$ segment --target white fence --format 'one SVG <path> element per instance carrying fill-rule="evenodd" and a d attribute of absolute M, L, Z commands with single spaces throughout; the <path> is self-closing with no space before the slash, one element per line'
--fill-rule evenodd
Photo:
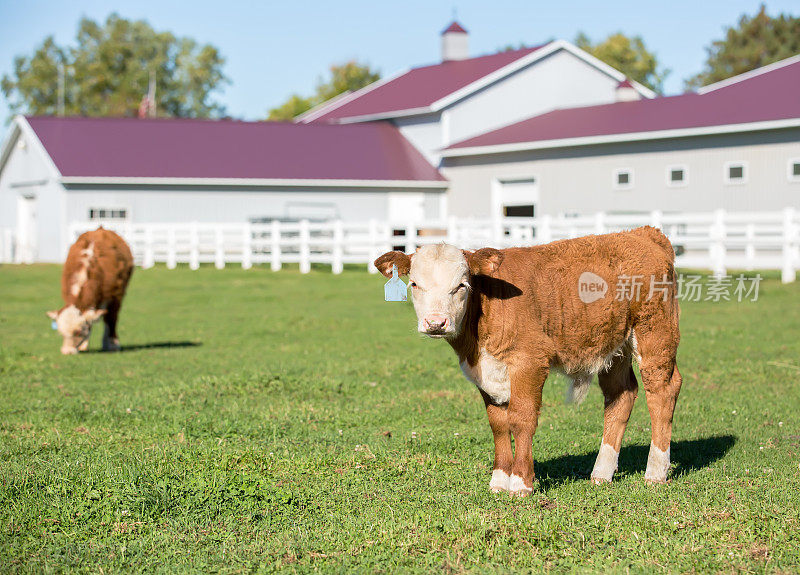
<path fill-rule="evenodd" d="M 212 263 L 219 268 L 232 263 L 247 268 L 257 264 L 269 264 L 272 270 L 280 270 L 284 263 L 297 263 L 302 273 L 309 272 L 312 264 L 330 265 L 333 273 L 341 273 L 344 264 L 367 264 L 370 271 L 376 272 L 370 263 L 383 252 L 398 248 L 410 253 L 421 245 L 444 241 L 464 248 L 526 246 L 562 239 L 621 230 L 649 224 L 661 228 L 676 248 L 678 267 L 707 269 L 722 276 L 728 269 L 757 270 L 780 270 L 784 282 L 794 281 L 800 262 L 800 211 L 788 208 L 779 212 L 732 213 L 721 211 L 703 213 L 616 215 L 599 213 L 592 216 L 489 219 L 451 218 L 447 220 L 405 223 L 372 221 L 364 222 L 286 222 L 274 221 L 262 224 L 236 223 L 211 223 L 103 224 L 121 234 L 131 246 L 137 264 L 146 268 L 164 262 L 170 269 L 183 262 L 194 270 L 204 263 Z M 70 241 L 81 233 L 97 227 L 97 222 L 81 222 L 69 226 Z M 13 261 L 13 243 L 9 249 L 4 238 L 0 238 L 0 261 Z"/>

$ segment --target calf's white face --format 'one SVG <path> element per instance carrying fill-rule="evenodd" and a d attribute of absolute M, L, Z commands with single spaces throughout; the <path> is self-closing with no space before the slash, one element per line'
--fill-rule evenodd
<path fill-rule="evenodd" d="M 90 335 L 92 324 L 100 319 L 107 311 L 90 309 L 82 313 L 75 305 L 69 305 L 58 311 L 47 312 L 48 316 L 56 322 L 56 328 L 63 338 L 61 353 L 65 355 L 77 354 L 80 349 L 84 349 Z"/>
<path fill-rule="evenodd" d="M 453 337 L 459 333 L 466 313 L 470 287 L 469 281 L 470 275 L 468 264 L 464 253 L 455 247 L 443 244 L 425 246 L 419 249 L 411 260 L 409 276 L 413 303 L 418 319 L 418 331 L 432 337 Z"/>
<path fill-rule="evenodd" d="M 375 265 L 386 277 L 391 277 L 392 267 L 396 266 L 400 275 L 408 274 L 412 291 L 412 299 L 418 320 L 418 331 L 431 337 L 453 338 L 460 334 L 466 314 L 472 288 L 470 281 L 474 275 L 490 273 L 496 269 L 502 259 L 501 252 L 488 248 L 472 252 L 467 252 L 447 244 L 437 244 L 421 247 L 413 254 L 408 255 L 400 252 L 388 252 L 375 261 Z"/>

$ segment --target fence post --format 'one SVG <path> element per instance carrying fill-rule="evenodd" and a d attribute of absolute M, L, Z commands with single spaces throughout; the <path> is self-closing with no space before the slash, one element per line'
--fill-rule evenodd
<path fill-rule="evenodd" d="M 594 217 L 595 223 L 594 221 L 595 234 L 604 234 L 606 230 L 605 225 L 605 212 L 597 212 Z"/>
<path fill-rule="evenodd" d="M 332 272 L 335 274 L 340 274 L 343 270 L 343 243 L 344 235 L 343 224 L 341 220 L 337 219 L 334 223 L 333 236 L 332 259 Z"/>
<path fill-rule="evenodd" d="M 719 209 L 714 212 L 714 222 L 711 229 L 711 237 L 712 243 L 710 249 L 712 262 L 712 272 L 714 276 L 719 277 L 726 275 L 726 251 L 725 240 L 726 236 L 725 221 L 725 210 Z"/>
<path fill-rule="evenodd" d="M 13 259 L 13 251 L 14 231 L 11 229 L 4 229 L 4 238 L 3 247 L 4 245 L 3 261 L 6 263 L 12 263 Z"/>
<path fill-rule="evenodd" d="M 795 250 L 793 245 L 799 241 L 797 237 L 794 222 L 795 212 L 793 207 L 788 207 L 783 210 L 783 228 L 782 257 L 782 266 L 781 277 L 782 283 L 790 283 L 795 281 L 796 277 L 796 270 L 794 266 Z"/>
<path fill-rule="evenodd" d="M 755 225 L 751 223 L 746 225 L 745 234 L 746 243 L 745 244 L 746 270 L 750 271 L 754 269 L 755 257 Z"/>
<path fill-rule="evenodd" d="M 650 225 L 658 229 L 662 229 L 662 212 L 659 210 L 653 210 L 650 215 Z"/>
<path fill-rule="evenodd" d="M 146 225 L 144 228 L 144 251 L 142 267 L 145 269 L 153 268 L 155 263 L 155 258 L 153 242 L 153 231 L 151 225 Z"/>
<path fill-rule="evenodd" d="M 273 271 L 280 271 L 282 267 L 281 252 L 281 222 L 278 220 L 272 220 L 271 224 L 270 239 L 271 269 Z"/>
<path fill-rule="evenodd" d="M 378 256 L 378 222 L 374 219 L 370 219 L 368 231 L 369 236 L 368 257 L 368 263 L 367 265 L 368 273 L 374 274 L 378 272 L 377 268 L 374 265 L 374 261 Z"/>
<path fill-rule="evenodd" d="M 552 241 L 552 218 L 550 214 L 546 214 L 540 217 L 540 223 L 538 227 L 537 234 L 536 243 L 543 244 L 548 243 Z"/>
<path fill-rule="evenodd" d="M 222 226 L 217 226 L 215 230 L 215 267 L 218 269 L 223 269 L 225 266 L 225 256 L 224 243 L 223 230 Z"/>
<path fill-rule="evenodd" d="M 252 268 L 252 227 L 250 221 L 244 223 L 242 230 L 242 269 L 248 269 Z"/>
<path fill-rule="evenodd" d="M 177 264 L 176 243 L 176 236 L 174 227 L 170 227 L 168 230 L 167 261 L 167 269 L 175 269 Z"/>
<path fill-rule="evenodd" d="M 503 218 L 498 215 L 492 219 L 492 242 L 496 248 L 501 249 L 505 247 L 502 243 L 504 239 L 504 225 Z"/>
<path fill-rule="evenodd" d="M 447 219 L 446 239 L 446 243 L 458 246 L 458 232 L 457 221 L 456 216 L 450 215 Z"/>
<path fill-rule="evenodd" d="M 199 238 L 197 222 L 192 222 L 190 229 L 190 248 L 189 263 L 190 269 L 195 270 L 199 269 Z"/>
<path fill-rule="evenodd" d="M 405 251 L 410 254 L 415 252 L 417 247 L 417 232 L 416 225 L 412 223 L 408 223 L 406 226 L 406 247 Z"/>
<path fill-rule="evenodd" d="M 301 273 L 305 274 L 310 272 L 310 235 L 309 222 L 306 218 L 300 221 L 300 261 L 299 265 Z"/>

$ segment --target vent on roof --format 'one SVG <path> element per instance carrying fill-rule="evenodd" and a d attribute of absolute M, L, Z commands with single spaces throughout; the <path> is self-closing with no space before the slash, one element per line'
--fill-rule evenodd
<path fill-rule="evenodd" d="M 442 61 L 458 60 L 462 60 L 469 57 L 468 39 L 468 32 L 458 22 L 454 21 L 441 33 L 441 38 Z"/>
<path fill-rule="evenodd" d="M 616 102 L 622 102 L 633 101 L 640 100 L 641 96 L 632 83 L 627 78 L 620 82 L 619 82 L 616 88 Z"/>

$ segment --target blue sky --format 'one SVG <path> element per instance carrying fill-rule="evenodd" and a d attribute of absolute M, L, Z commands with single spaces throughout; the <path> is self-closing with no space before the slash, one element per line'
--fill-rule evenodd
<path fill-rule="evenodd" d="M 216 45 L 227 59 L 225 70 L 232 83 L 219 96 L 231 115 L 247 119 L 262 119 L 269 108 L 282 102 L 292 92 L 309 93 L 330 64 L 354 58 L 366 61 L 386 75 L 407 67 L 438 61 L 440 32 L 449 22 L 456 8 L 459 20 L 470 32 L 471 52 L 475 55 L 491 52 L 509 43 L 537 44 L 552 38 L 573 39 L 580 30 L 597 40 L 617 31 L 641 36 L 663 65 L 673 70 L 666 83 L 667 94 L 680 92 L 685 78 L 699 71 L 705 58 L 705 48 L 743 13 L 756 13 L 759 0 L 676 0 L 665 2 L 575 0 L 559 2 L 454 0 L 445 2 L 418 0 L 391 2 L 353 0 L 290 2 L 228 0 L 224 2 L 201 0 L 190 2 L 139 0 L 135 2 L 0 0 L 0 75 L 11 72 L 15 55 L 28 54 L 50 33 L 62 44 L 73 43 L 79 19 L 83 16 L 102 21 L 114 10 L 127 18 L 148 20 L 154 27 Z M 767 1 L 768 13 L 798 13 L 797 0 Z M 0 126 L 4 126 L 9 116 L 7 102 L 0 95 Z"/>

